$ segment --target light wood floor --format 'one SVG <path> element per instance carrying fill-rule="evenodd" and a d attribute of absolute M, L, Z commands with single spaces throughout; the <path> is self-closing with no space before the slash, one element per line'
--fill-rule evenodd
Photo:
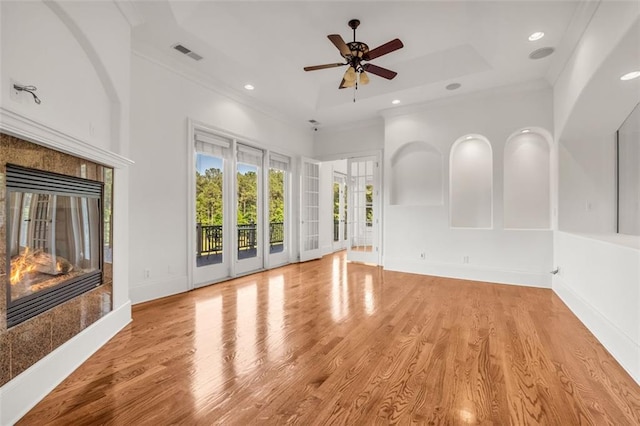
<path fill-rule="evenodd" d="M 47 425 L 115 424 L 119 425 L 210 424 L 241 425 L 256 424 L 451 424 L 640 425 L 640 389 L 551 290 L 498 285 L 383 271 L 374 267 L 345 263 L 344 252 L 321 260 L 277 269 L 133 307 L 134 321 L 76 371 L 24 418 L 21 424 Z"/>

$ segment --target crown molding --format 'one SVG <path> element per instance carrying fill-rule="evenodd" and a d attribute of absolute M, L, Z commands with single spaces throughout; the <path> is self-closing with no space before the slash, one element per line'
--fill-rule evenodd
<path fill-rule="evenodd" d="M 237 102 L 262 114 L 298 130 L 304 130 L 311 131 L 306 123 L 302 123 L 265 105 L 254 98 L 249 97 L 217 80 L 189 68 L 185 65 L 177 63 L 174 59 L 158 51 L 154 47 L 146 45 L 132 46 L 132 53 L 136 56 L 162 67 L 169 71 L 218 94 Z M 154 53 L 146 52 L 147 49 Z"/>
<path fill-rule="evenodd" d="M 373 118 L 367 119 L 351 122 L 334 125 L 327 125 L 325 128 L 321 123 L 317 128 L 324 133 L 337 133 L 367 128 L 371 127 L 378 126 L 384 127 L 384 122 L 383 117 L 379 115 Z"/>
<path fill-rule="evenodd" d="M 566 30 L 559 44 L 556 49 L 555 58 L 551 63 L 545 77 L 553 87 L 558 79 L 573 56 L 580 40 L 583 36 L 601 3 L 601 0 L 593 1 L 582 0 L 577 6 Z"/>
<path fill-rule="evenodd" d="M 379 113 L 384 119 L 421 112 L 445 106 L 453 105 L 474 100 L 480 100 L 494 98 L 500 96 L 505 96 L 525 93 L 530 92 L 538 92 L 544 90 L 552 90 L 551 85 L 543 78 L 532 81 L 476 91 L 472 92 L 462 93 L 461 94 L 417 104 L 391 108 L 379 111 Z"/>
<path fill-rule="evenodd" d="M 141 25 L 146 22 L 142 16 L 138 10 L 136 5 L 133 1 L 129 0 L 113 0 L 116 6 L 120 12 L 129 24 L 131 28 Z"/>

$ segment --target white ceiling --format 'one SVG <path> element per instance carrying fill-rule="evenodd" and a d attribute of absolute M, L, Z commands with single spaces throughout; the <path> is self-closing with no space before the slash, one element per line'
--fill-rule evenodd
<path fill-rule="evenodd" d="M 362 1 L 154 1 L 133 2 L 137 22 L 133 30 L 133 48 L 139 53 L 153 58 L 180 70 L 286 118 L 302 124 L 313 118 L 326 127 L 375 118 L 383 110 L 392 108 L 392 99 L 400 99 L 403 105 L 429 102 L 440 98 L 544 79 L 551 85 L 568 58 L 587 23 L 593 6 L 585 1 L 387 1 L 366 2 Z M 399 76 L 390 81 L 371 75 L 371 84 L 358 88 L 354 104 L 354 89 L 338 89 L 345 67 L 305 72 L 303 66 L 342 62 L 339 53 L 326 36 L 337 32 L 347 41 L 352 41 L 352 33 L 346 22 L 353 18 L 361 20 L 356 37 L 372 49 L 396 37 L 402 40 L 405 48 L 376 59 L 372 63 L 397 71 Z M 179 42 L 205 58 L 197 62 L 170 48 Z M 548 46 L 556 47 L 556 53 L 544 59 L 532 60 L 527 57 L 534 50 Z M 529 42 L 527 36 L 536 31 L 545 31 L 543 40 Z M 462 87 L 455 91 L 447 91 L 444 86 L 454 82 L 462 83 Z M 242 88 L 248 82 L 257 88 L 251 93 Z"/>

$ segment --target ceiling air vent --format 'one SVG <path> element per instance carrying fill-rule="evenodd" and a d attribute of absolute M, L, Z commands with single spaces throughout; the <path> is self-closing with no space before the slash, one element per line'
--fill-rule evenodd
<path fill-rule="evenodd" d="M 192 51 L 186 47 L 180 44 L 177 44 L 172 46 L 173 48 L 181 53 L 182 53 L 197 61 L 198 61 L 204 58 L 200 55 Z"/>
<path fill-rule="evenodd" d="M 194 52 L 190 52 L 186 55 L 193 59 L 197 61 L 198 61 L 204 58 L 203 57 Z"/>

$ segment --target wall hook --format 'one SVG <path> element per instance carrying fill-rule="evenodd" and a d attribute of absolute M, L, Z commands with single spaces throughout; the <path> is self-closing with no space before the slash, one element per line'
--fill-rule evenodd
<path fill-rule="evenodd" d="M 41 101 L 34 92 L 37 90 L 37 87 L 31 85 L 25 86 L 26 85 L 13 84 L 13 88 L 18 91 L 22 91 L 30 93 L 33 97 L 36 104 L 41 104 Z"/>

